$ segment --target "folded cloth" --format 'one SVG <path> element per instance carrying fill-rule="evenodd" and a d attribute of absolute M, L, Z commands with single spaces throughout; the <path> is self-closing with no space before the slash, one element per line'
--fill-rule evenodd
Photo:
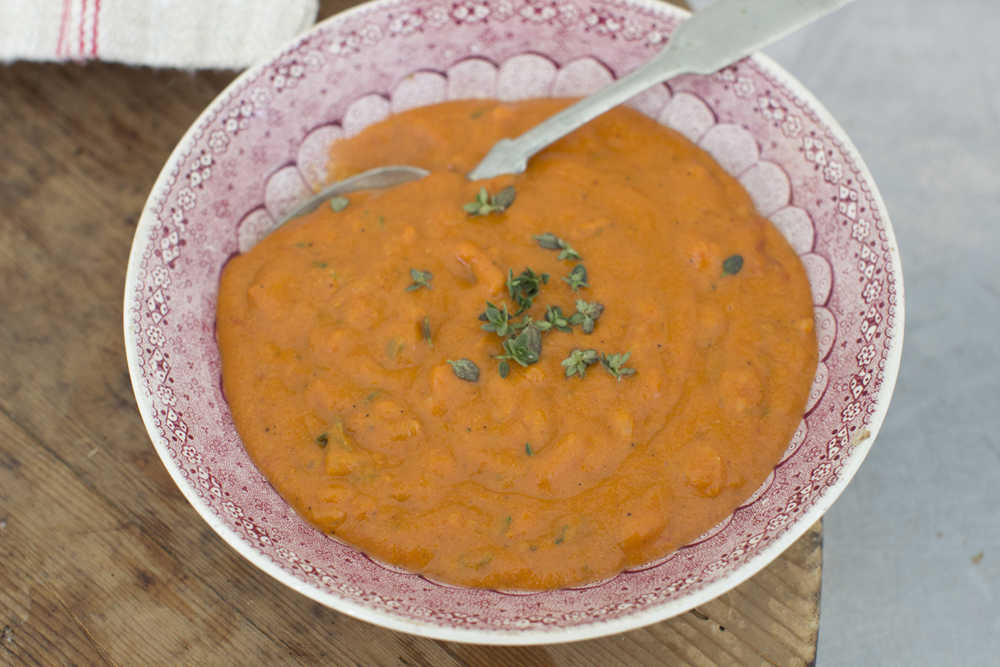
<path fill-rule="evenodd" d="M 81 61 L 97 59 L 136 64 L 185 68 L 242 68 L 262 57 L 314 23 L 319 0 L 0 0 L 0 61 L 24 59 Z"/>

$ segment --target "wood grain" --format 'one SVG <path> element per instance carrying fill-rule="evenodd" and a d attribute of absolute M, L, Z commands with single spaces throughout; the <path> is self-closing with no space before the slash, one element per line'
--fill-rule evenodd
<path fill-rule="evenodd" d="M 205 105 L 233 78 L 233 73 L 156 71 L 111 65 L 19 65 L 0 67 L 0 132 L 4 154 L 0 162 L 0 664 L 280 664 L 425 665 L 808 664 L 814 659 L 821 577 L 821 530 L 819 524 L 769 567 L 732 592 L 679 617 L 619 636 L 572 644 L 528 648 L 464 645 L 416 638 L 363 623 L 313 603 L 261 573 L 220 540 L 185 501 L 156 456 L 138 416 L 126 370 L 121 326 L 124 273 L 131 240 L 145 197 L 174 144 Z M 350 3 L 324 2 L 324 16 Z"/>

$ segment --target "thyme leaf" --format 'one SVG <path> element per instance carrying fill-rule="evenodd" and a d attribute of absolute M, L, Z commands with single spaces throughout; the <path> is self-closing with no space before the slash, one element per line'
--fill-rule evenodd
<path fill-rule="evenodd" d="M 586 268 L 581 264 L 577 264 L 571 271 L 569 275 L 563 278 L 564 281 L 568 283 L 573 291 L 577 291 L 581 288 L 589 287 Z"/>
<path fill-rule="evenodd" d="M 504 211 L 512 205 L 516 197 L 516 191 L 513 185 L 502 188 L 492 199 L 492 204 L 496 211 Z"/>
<path fill-rule="evenodd" d="M 533 300 L 538 294 L 542 285 L 548 284 L 549 275 L 544 273 L 536 274 L 531 268 L 525 268 L 519 275 L 515 277 L 512 270 L 508 270 L 507 286 L 510 298 L 517 305 L 518 309 L 513 315 L 518 315 L 531 307 Z"/>
<path fill-rule="evenodd" d="M 600 317 L 604 310 L 603 304 L 596 302 L 589 302 L 579 299 L 576 302 L 576 312 L 569 319 L 570 324 L 575 325 L 580 325 L 583 333 L 590 334 L 593 332 L 596 320 Z"/>
<path fill-rule="evenodd" d="M 572 328 L 571 318 L 566 317 L 558 306 L 549 306 L 546 311 L 545 316 L 545 321 L 553 328 L 565 332 L 570 332 Z"/>
<path fill-rule="evenodd" d="M 479 319 L 485 323 L 480 327 L 486 331 L 491 331 L 502 337 L 509 335 L 513 330 L 513 326 L 510 322 L 510 314 L 505 303 L 500 308 L 492 303 L 487 301 L 485 311 L 479 315 Z"/>
<path fill-rule="evenodd" d="M 552 233 L 542 233 L 533 237 L 541 248 L 551 250 L 557 250 L 561 248 L 560 243 L 560 239 Z"/>
<path fill-rule="evenodd" d="M 518 335 L 507 339 L 503 343 L 504 354 L 498 355 L 498 359 L 505 360 L 510 359 L 522 366 L 530 366 L 539 360 L 541 349 L 541 333 L 535 326 L 526 326 Z"/>
<path fill-rule="evenodd" d="M 582 378 L 585 374 L 587 367 L 595 363 L 599 360 L 599 355 L 597 351 L 592 349 L 573 349 L 570 353 L 568 357 L 561 362 L 562 366 L 565 368 L 565 374 L 567 378 L 577 374 Z"/>
<path fill-rule="evenodd" d="M 560 250 L 558 257 L 559 260 L 578 260 L 582 259 L 581 255 L 576 251 L 564 240 L 549 232 L 534 236 L 534 238 L 540 247 L 551 250 Z"/>
<path fill-rule="evenodd" d="M 432 333 L 430 324 L 429 317 L 425 315 L 422 320 L 421 325 L 421 332 L 424 339 L 427 343 L 433 347 Z"/>
<path fill-rule="evenodd" d="M 496 195 L 490 196 L 485 188 L 480 188 L 474 200 L 464 205 L 463 208 L 469 215 L 486 215 L 496 212 L 502 212 L 511 206 L 516 197 L 516 189 L 512 186 L 507 186 L 499 191 Z"/>
<path fill-rule="evenodd" d="M 527 327 L 532 327 L 537 329 L 541 332 L 545 332 L 552 328 L 552 324 L 546 320 L 534 320 L 530 315 L 526 315 L 520 322 L 512 324 L 513 331 L 520 332 Z"/>
<path fill-rule="evenodd" d="M 430 289 L 433 276 L 431 272 L 412 268 L 409 270 L 411 278 L 413 281 L 406 289 L 406 291 L 414 291 L 423 288 Z"/>
<path fill-rule="evenodd" d="M 633 368 L 629 368 L 625 366 L 630 356 L 629 351 L 622 354 L 614 354 L 610 355 L 604 354 L 601 357 L 601 364 L 620 382 L 624 377 L 632 375 L 637 371 Z"/>
<path fill-rule="evenodd" d="M 476 382 L 479 378 L 479 369 L 477 365 L 470 360 L 464 358 L 456 360 L 447 360 L 447 363 L 451 366 L 454 373 L 458 378 L 470 382 Z"/>

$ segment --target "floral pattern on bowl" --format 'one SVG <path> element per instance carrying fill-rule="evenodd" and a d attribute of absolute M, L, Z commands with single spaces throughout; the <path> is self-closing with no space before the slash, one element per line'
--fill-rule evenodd
<path fill-rule="evenodd" d="M 220 388 L 220 364 L 214 336 L 215 298 L 220 269 L 232 254 L 250 249 L 298 199 L 321 183 L 328 144 L 400 110 L 450 99 L 584 95 L 638 65 L 661 47 L 684 12 L 643 0 L 384 0 L 361 6 L 322 23 L 271 60 L 245 73 L 217 98 L 183 138 L 158 179 L 139 223 L 130 258 L 125 297 L 125 336 L 132 380 L 141 413 L 156 449 L 182 491 L 211 526 L 240 553 L 289 586 L 335 609 L 391 628 L 438 638 L 491 643 L 539 643 L 587 638 L 625 630 L 676 615 L 735 586 L 768 563 L 818 519 L 841 492 L 866 455 L 888 407 L 902 346 L 903 298 L 899 259 L 888 217 L 869 173 L 843 131 L 800 84 L 764 57 L 753 57 L 707 77 L 684 76 L 646 92 L 629 103 L 698 143 L 744 184 L 760 211 L 772 219 L 802 258 L 813 290 L 820 361 L 804 417 L 781 462 L 757 492 L 729 517 L 696 541 L 662 559 L 589 586 L 540 593 L 476 590 L 444 585 L 380 563 L 312 529 L 279 497 L 250 461 L 235 430 Z"/>

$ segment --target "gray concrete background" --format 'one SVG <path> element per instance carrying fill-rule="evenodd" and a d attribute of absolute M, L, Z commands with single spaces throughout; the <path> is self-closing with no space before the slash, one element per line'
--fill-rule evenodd
<path fill-rule="evenodd" d="M 902 254 L 907 314 L 901 374 L 884 428 L 863 467 L 825 519 L 824 563 L 818 665 L 1000 665 L 1000 218 L 1000 4 L 992 0 L 859 0 L 768 51 L 820 99 L 848 132 L 870 168 L 886 202 Z"/>

